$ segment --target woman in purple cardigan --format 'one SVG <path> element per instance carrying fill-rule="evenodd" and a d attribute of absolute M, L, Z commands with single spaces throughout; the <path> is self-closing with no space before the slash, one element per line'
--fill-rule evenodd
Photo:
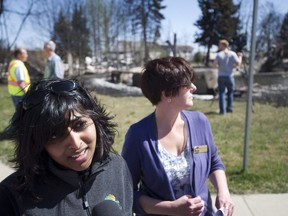
<path fill-rule="evenodd" d="M 141 88 L 144 95 L 156 107 L 155 111 L 130 127 L 126 135 L 122 153 L 132 174 L 134 189 L 134 202 L 133 207 L 136 215 L 185 215 L 210 216 L 214 215 L 213 206 L 206 181 L 209 178 L 217 192 L 215 207 L 223 209 L 225 215 L 232 216 L 234 207 L 230 196 L 225 173 L 225 168 L 218 154 L 217 149 L 214 143 L 210 123 L 204 114 L 200 112 L 194 112 L 185 110 L 193 105 L 193 94 L 197 87 L 193 84 L 194 72 L 190 64 L 180 57 L 167 57 L 148 62 L 142 75 Z"/>

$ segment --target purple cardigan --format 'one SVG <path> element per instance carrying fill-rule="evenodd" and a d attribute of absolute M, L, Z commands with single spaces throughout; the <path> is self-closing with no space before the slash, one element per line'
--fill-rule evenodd
<path fill-rule="evenodd" d="M 169 181 L 158 155 L 156 122 L 154 113 L 152 113 L 130 127 L 126 135 L 122 153 L 122 155 L 126 161 L 132 175 L 134 191 L 134 202 L 133 206 L 134 210 L 137 215 L 147 215 L 139 204 L 138 200 L 141 195 L 145 194 L 151 197 L 162 200 L 176 200 Z M 213 215 L 212 201 L 211 200 L 210 193 L 206 184 L 206 181 L 210 174 L 216 170 L 224 170 L 225 168 L 218 154 L 217 149 L 214 143 L 211 127 L 207 118 L 202 112 L 185 111 L 181 112 L 189 131 L 189 139 L 192 151 L 191 150 L 190 159 L 191 167 L 190 174 L 192 197 L 199 196 L 205 201 L 205 209 L 202 215 Z M 194 150 L 201 145 L 207 145 L 209 151 L 200 153 Z"/>

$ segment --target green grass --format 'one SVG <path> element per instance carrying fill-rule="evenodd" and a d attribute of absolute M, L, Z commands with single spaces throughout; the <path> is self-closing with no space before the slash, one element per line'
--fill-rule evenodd
<path fill-rule="evenodd" d="M 0 160 L 5 162 L 12 157 L 14 145 L 10 142 L 4 139 L 3 129 L 4 131 L 4 129 L 7 125 L 15 109 L 12 103 L 11 97 L 9 95 L 7 91 L 7 85 L 0 84 Z"/>
<path fill-rule="evenodd" d="M 229 186 L 232 193 L 240 194 L 247 193 L 288 193 L 288 187 L 288 107 L 283 107 L 277 108 L 269 104 L 254 103 L 253 107 L 253 111 L 251 120 L 248 159 L 248 171 L 242 172 L 243 164 L 246 106 L 246 102 L 236 98 L 234 105 L 234 113 L 223 116 L 218 115 L 218 102 L 194 100 L 193 110 L 199 110 L 205 113 L 208 117 L 211 123 L 215 141 L 222 159 L 226 166 Z M 153 111 L 154 108 L 145 97 L 113 97 L 97 95 L 100 100 L 111 114 L 115 116 L 114 120 L 118 125 L 117 129 L 118 133 L 115 139 L 114 148 L 119 152 L 121 152 L 123 142 L 125 134 L 129 126 Z M 13 154 L 13 144 L 4 139 L 2 132 L 7 125 L 11 116 L 14 111 L 11 100 L 7 92 L 6 85 L 0 85 L 0 158 L 5 161 L 11 158 Z"/>

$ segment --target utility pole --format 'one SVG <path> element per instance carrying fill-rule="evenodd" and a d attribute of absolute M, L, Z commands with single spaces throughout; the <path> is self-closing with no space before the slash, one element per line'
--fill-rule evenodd
<path fill-rule="evenodd" d="M 251 40 L 251 44 L 249 62 L 250 62 L 249 67 L 249 77 L 247 102 L 246 111 L 246 117 L 245 132 L 244 149 L 243 170 L 243 171 L 247 171 L 248 167 L 248 152 L 249 148 L 250 128 L 251 117 L 252 107 L 252 100 L 253 88 L 254 68 L 254 58 L 255 54 L 256 34 L 257 13 L 258 7 L 258 0 L 254 0 L 253 15 L 252 29 Z"/>
<path fill-rule="evenodd" d="M 176 46 L 177 40 L 177 36 L 175 32 L 174 35 L 173 46 L 169 40 L 166 41 L 166 42 L 171 50 L 173 54 L 173 57 L 176 57 L 177 53 Z"/>

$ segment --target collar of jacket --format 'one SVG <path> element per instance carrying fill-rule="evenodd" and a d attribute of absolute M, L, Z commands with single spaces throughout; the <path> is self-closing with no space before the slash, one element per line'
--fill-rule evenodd
<path fill-rule="evenodd" d="M 56 165 L 54 161 L 51 159 L 49 159 L 48 163 L 48 167 L 51 172 L 56 176 L 69 184 L 77 188 L 80 187 L 81 184 L 79 183 L 83 182 L 83 175 L 82 175 L 78 172 L 70 169 L 60 168 L 62 167 Z M 87 170 L 89 174 L 86 179 L 92 176 L 109 168 L 109 161 L 111 160 L 110 155 L 107 159 L 102 162 L 92 162 L 91 167 L 90 165 L 89 170 Z M 84 173 L 84 170 L 83 172 L 80 173 Z"/>

